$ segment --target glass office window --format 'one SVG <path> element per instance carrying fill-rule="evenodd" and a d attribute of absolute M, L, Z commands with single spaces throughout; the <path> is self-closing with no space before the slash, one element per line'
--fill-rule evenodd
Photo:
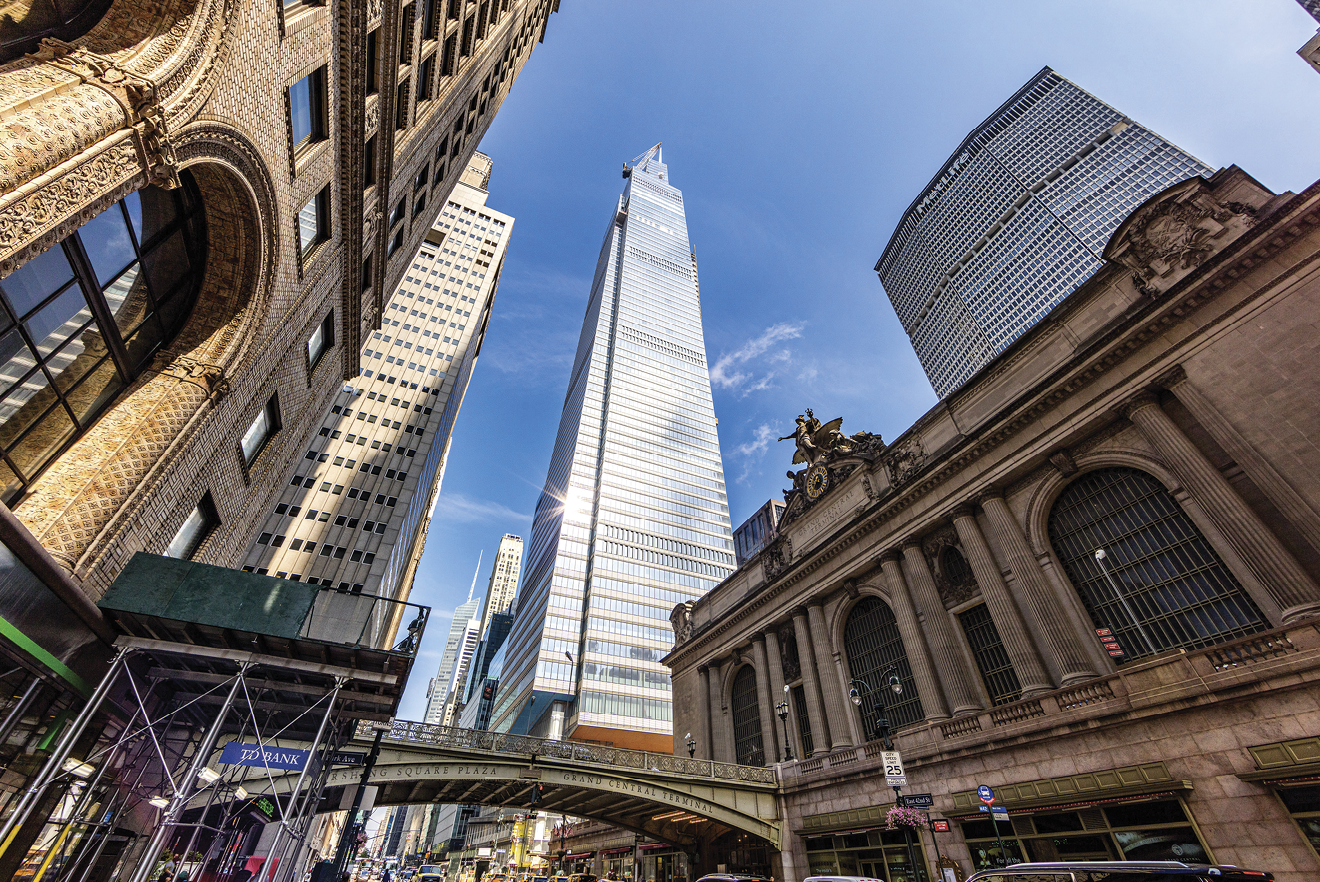
<path fill-rule="evenodd" d="M 109 403 L 143 370 L 161 347 L 178 334 L 196 301 L 204 255 L 203 217 L 192 177 L 183 173 L 184 186 L 172 191 L 151 187 L 132 193 L 102 212 L 61 243 L 24 264 L 0 283 L 0 473 L 0 498 L 12 503 L 62 449 L 90 426 Z"/>

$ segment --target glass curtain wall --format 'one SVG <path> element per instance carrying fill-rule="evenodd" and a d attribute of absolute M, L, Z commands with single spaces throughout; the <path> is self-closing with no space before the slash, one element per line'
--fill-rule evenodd
<path fill-rule="evenodd" d="M 557 702 L 566 709 L 566 731 L 574 737 L 632 747 L 669 750 L 672 713 L 667 669 L 658 661 L 673 646 L 669 616 L 675 604 L 700 596 L 733 572 L 734 558 L 721 459 L 706 362 L 695 261 L 688 239 L 682 193 L 671 186 L 657 146 L 632 168 L 606 229 L 544 491 L 537 507 L 507 658 L 508 690 L 498 698 L 493 728 L 540 733 L 554 730 L 546 709 Z"/>

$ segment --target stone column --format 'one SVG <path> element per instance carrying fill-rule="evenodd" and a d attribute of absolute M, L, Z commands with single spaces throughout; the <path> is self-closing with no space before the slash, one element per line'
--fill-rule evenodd
<path fill-rule="evenodd" d="M 813 756 L 829 753 L 830 734 L 825 722 L 823 703 L 814 655 L 813 643 L 808 622 L 808 615 L 805 608 L 798 608 L 792 614 L 805 695 L 807 700 L 809 722 L 814 744 Z"/>
<path fill-rule="evenodd" d="M 817 601 L 810 604 L 807 610 L 813 638 L 814 658 L 824 701 L 825 714 L 830 733 L 831 752 L 854 747 L 847 714 L 848 710 L 831 652 L 831 642 L 821 603 Z"/>
<path fill-rule="evenodd" d="M 709 689 L 710 709 L 709 758 L 718 761 L 729 761 L 724 746 L 730 727 L 725 724 L 723 709 L 723 687 L 721 665 L 717 662 L 711 664 Z"/>
<path fill-rule="evenodd" d="M 1078 637 L 1066 624 L 1069 620 L 1050 587 L 1026 540 L 1021 528 L 1001 495 L 991 493 L 981 497 L 980 501 L 1000 546 L 1008 556 L 1009 564 L 1049 652 L 1061 674 L 1063 687 L 1098 676 L 1079 647 Z"/>
<path fill-rule="evenodd" d="M 777 629 L 773 627 L 764 632 L 764 637 L 767 659 L 772 711 L 775 705 L 787 701 L 791 708 L 792 703 L 784 688 L 785 687 Z M 788 746 L 783 743 L 783 725 L 778 721 L 777 712 L 773 723 L 775 730 L 775 742 L 782 750 Z M 800 751 L 794 750 L 795 754 L 800 756 Z M 792 732 L 789 736 L 791 745 Z M 782 752 L 776 756 L 783 757 Z"/>
<path fill-rule="evenodd" d="M 1226 479 L 1205 457 L 1159 406 L 1154 394 L 1142 393 L 1124 407 L 1125 414 L 1157 450 L 1179 480 L 1204 508 L 1281 609 L 1284 624 L 1320 611 L 1320 589 L 1254 512 L 1233 489 Z"/>
<path fill-rule="evenodd" d="M 773 707 L 773 697 L 771 693 L 765 638 L 764 634 L 757 634 L 752 641 L 752 652 L 756 678 L 757 692 L 757 702 L 760 719 L 764 757 L 764 764 L 768 766 L 777 762 L 780 755 L 776 737 Z"/>
<path fill-rule="evenodd" d="M 923 552 L 918 542 L 914 539 L 908 541 L 903 548 L 904 558 L 909 567 L 913 599 L 925 615 L 925 632 L 929 637 L 940 678 L 953 709 L 954 717 L 979 712 L 982 708 L 982 703 L 976 692 L 949 616 L 938 593 Z"/>
<path fill-rule="evenodd" d="M 950 716 L 945 698 L 937 677 L 925 636 L 918 621 L 897 551 L 888 551 L 881 558 L 882 566 L 901 638 L 917 688 L 925 716 L 929 720 L 946 719 Z"/>
<path fill-rule="evenodd" d="M 964 505 L 955 510 L 953 517 L 955 527 L 987 606 L 1022 688 L 1022 697 L 1027 698 L 1050 691 L 1053 687 L 1028 633 L 1020 612 L 1014 602 L 1003 579 L 1000 568 L 984 538 L 971 507 Z"/>
<path fill-rule="evenodd" d="M 1320 516 L 1214 406 L 1202 392 L 1189 381 L 1182 367 L 1160 379 L 1161 384 L 1170 390 L 1225 452 L 1229 454 L 1251 479 L 1298 531 L 1316 550 L 1320 551 Z"/>
<path fill-rule="evenodd" d="M 698 751 L 702 759 L 714 759 L 712 734 L 714 727 L 713 709 L 711 700 L 710 677 L 709 667 L 702 666 L 698 668 L 699 680 L 699 686 L 698 725 L 694 736 L 698 743 Z M 686 751 L 686 745 L 682 748 Z"/>
<path fill-rule="evenodd" d="M 835 647 L 832 652 L 833 663 L 836 676 L 844 695 L 843 706 L 843 715 L 847 720 L 852 743 L 856 745 L 863 745 L 867 740 L 867 735 L 862 730 L 858 716 L 848 697 L 851 687 L 841 650 Z"/>

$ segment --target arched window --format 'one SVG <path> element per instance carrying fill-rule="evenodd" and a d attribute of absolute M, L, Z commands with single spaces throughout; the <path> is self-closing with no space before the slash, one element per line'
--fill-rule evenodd
<path fill-rule="evenodd" d="M 939 560 L 942 573 L 950 584 L 960 585 L 975 581 L 969 565 L 960 551 L 952 546 L 947 546 L 941 551 Z"/>
<path fill-rule="evenodd" d="M 1207 541 L 1165 488 L 1150 475 L 1132 468 L 1109 468 L 1086 473 L 1071 484 L 1055 502 L 1048 521 L 1050 541 L 1097 628 L 1111 629 L 1125 654 L 1119 662 L 1177 648 L 1195 648 L 1231 639 L 1267 628 L 1261 613 Z M 1097 549 L 1105 552 L 1103 561 L 1096 558 Z"/>
<path fill-rule="evenodd" d="M 190 175 L 183 174 L 184 186 L 173 191 L 149 187 L 131 194 L 104 211 L 58 245 L 37 256 L 0 282 L 0 497 L 7 503 L 20 496 L 28 484 L 66 447 L 95 421 L 108 404 L 142 372 L 156 352 L 179 332 L 195 304 L 204 261 L 204 229 L 197 191 Z"/>
<path fill-rule="evenodd" d="M 851 676 L 882 692 L 889 724 L 895 728 L 923 720 L 924 713 L 893 612 L 888 605 L 878 598 L 870 596 L 860 600 L 849 613 L 844 630 L 845 651 Z M 858 709 L 867 740 L 876 739 L 873 709 L 864 701 Z M 894 695 L 886 685 L 890 669 L 896 670 L 903 685 L 902 695 Z"/>
<path fill-rule="evenodd" d="M 736 762 L 743 765 L 764 766 L 765 762 L 755 672 L 751 666 L 743 666 L 734 679 L 732 689 L 732 706 Z"/>

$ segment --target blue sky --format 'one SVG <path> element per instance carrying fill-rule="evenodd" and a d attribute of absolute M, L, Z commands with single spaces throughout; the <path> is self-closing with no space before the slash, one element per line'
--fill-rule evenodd
<path fill-rule="evenodd" d="M 1293 0 L 1090 0 L 1086 2 L 953 2 L 890 0 L 803 3 L 564 0 L 480 147 L 495 160 L 488 205 L 516 218 L 490 329 L 455 429 L 447 472 L 412 597 L 436 610 L 399 717 L 418 720 L 449 624 L 445 616 L 465 598 L 479 551 L 487 552 L 477 590 L 483 590 L 494 550 L 505 531 L 526 536 L 548 463 L 601 238 L 622 185 L 620 165 L 662 140 L 672 181 L 685 195 L 690 236 L 699 264 L 707 350 L 734 526 L 785 486 L 792 448 L 774 441 L 806 406 L 823 419 L 843 416 L 845 431 L 869 430 L 892 441 L 937 401 L 872 269 L 900 214 L 970 130 L 1045 64 L 1216 168 L 1236 163 L 1275 191 L 1302 189 L 1320 177 L 1320 77 L 1294 54 L 1317 27 Z"/>

